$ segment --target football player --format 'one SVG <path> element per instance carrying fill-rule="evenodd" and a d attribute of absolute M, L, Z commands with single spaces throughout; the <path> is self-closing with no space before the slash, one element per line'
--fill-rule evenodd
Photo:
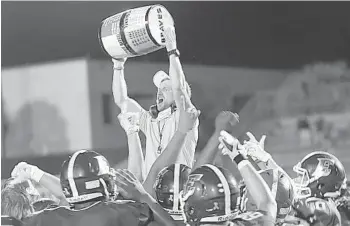
<path fill-rule="evenodd" d="M 191 169 L 185 165 L 179 164 L 172 164 L 172 165 L 163 169 L 159 174 L 154 185 L 154 187 L 156 198 L 159 203 L 172 217 L 176 222 L 177 220 L 177 225 L 184 225 L 183 213 L 181 208 L 180 201 L 180 194 L 183 190 L 184 185 L 186 182 L 190 173 Z"/>
<path fill-rule="evenodd" d="M 333 155 L 329 153 L 320 151 L 318 152 L 313 152 L 304 157 L 298 164 L 293 167 L 293 169 L 299 176 L 294 180 L 297 199 L 299 200 L 295 206 L 296 214 L 298 216 L 304 217 L 308 215 L 303 212 L 308 208 L 299 208 L 300 202 L 305 204 L 304 206 L 308 207 L 312 215 L 307 216 L 308 222 L 312 222 L 313 225 L 330 225 L 334 226 L 341 225 L 341 217 L 334 200 L 340 196 L 341 190 L 346 184 L 346 175 L 345 170 L 341 162 Z"/>
<path fill-rule="evenodd" d="M 290 212 L 292 208 L 294 197 L 294 191 L 293 186 L 289 179 L 285 175 L 284 173 L 276 169 L 270 169 L 266 170 L 261 170 L 259 173 L 267 184 L 270 189 L 272 194 L 276 201 L 277 205 L 277 212 L 276 221 L 279 222 L 283 221 Z M 257 209 L 257 207 L 253 201 L 250 194 L 247 190 L 243 180 L 242 179 L 241 185 L 241 189 L 243 193 L 242 196 L 246 198 L 246 209 L 251 211 Z"/>
<path fill-rule="evenodd" d="M 251 132 L 247 132 L 247 136 L 249 137 L 249 141 L 244 141 L 244 147 L 245 153 L 248 157 L 249 160 L 261 174 L 266 182 L 269 186 L 274 197 L 275 197 L 277 204 L 277 220 L 278 224 L 284 220 L 291 210 L 294 199 L 294 191 L 293 180 L 289 176 L 274 160 L 271 155 L 264 150 L 266 136 L 264 134 L 259 142 Z M 252 206 L 251 203 L 252 203 L 250 198 L 248 198 L 248 209 L 254 208 L 254 203 Z"/>
<path fill-rule="evenodd" d="M 139 200 L 135 201 L 118 201 L 114 202 L 110 201 L 116 194 L 116 177 L 112 172 L 108 162 L 102 155 L 92 151 L 81 150 L 76 152 L 72 155 L 63 163 L 61 171 L 60 184 L 64 195 L 70 206 L 70 207 L 63 206 L 53 209 L 44 210 L 29 217 L 24 220 L 24 225 L 34 225 L 38 226 L 43 225 L 61 226 L 66 225 L 84 226 L 91 225 L 97 226 L 122 225 L 128 226 L 131 225 L 145 225 L 152 220 L 153 213 L 149 208 L 146 204 L 153 208 L 157 203 L 150 196 L 134 187 L 129 186 L 127 191 L 137 194 L 143 193 L 143 196 L 138 196 Z M 36 175 L 37 181 L 40 181 L 42 176 L 46 173 L 31 165 L 22 163 L 14 170 L 19 177 L 28 177 L 28 175 Z M 164 219 L 168 217 L 166 211 Z M 127 192 L 121 193 L 126 196 Z M 172 220 L 170 215 L 168 219 Z"/>
<path fill-rule="evenodd" d="M 266 183 L 246 158 L 239 150 L 244 147 L 236 139 L 226 132 L 222 131 L 219 138 L 220 142 L 220 148 L 225 155 L 229 155 L 232 160 L 237 163 L 238 167 L 247 187 L 250 192 L 255 203 L 260 209 L 256 211 L 245 211 L 243 207 L 244 205 L 244 197 L 241 196 L 241 191 L 232 173 L 224 169 L 207 164 L 194 170 L 190 175 L 181 198 L 186 222 L 191 225 L 270 225 L 274 225 L 276 217 L 276 203 Z"/>
<path fill-rule="evenodd" d="M 27 191 L 27 187 L 22 184 L 24 183 L 16 183 L 14 184 L 9 184 L 1 190 L 1 210 L 2 220 L 7 221 L 11 221 L 16 222 L 21 220 L 31 215 L 35 211 L 31 205 L 32 201 L 31 195 Z M 10 180 L 13 181 L 13 179 Z"/>

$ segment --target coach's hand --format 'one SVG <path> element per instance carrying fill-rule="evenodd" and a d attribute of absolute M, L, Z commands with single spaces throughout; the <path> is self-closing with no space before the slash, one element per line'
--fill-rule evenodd
<path fill-rule="evenodd" d="M 124 67 L 125 61 L 126 63 L 127 58 L 116 59 L 112 58 L 113 66 L 115 69 L 121 69 Z"/>
<path fill-rule="evenodd" d="M 37 182 L 39 182 L 45 172 L 41 170 L 36 166 L 31 165 L 25 162 L 19 162 L 14 168 L 11 173 L 11 177 L 15 178 L 18 182 L 26 180 L 31 179 Z"/>
<path fill-rule="evenodd" d="M 168 52 L 172 50 L 177 49 L 176 37 L 175 28 L 172 26 L 166 26 L 165 29 L 164 33 L 165 41 L 166 48 Z"/>
<path fill-rule="evenodd" d="M 196 124 L 198 118 L 201 112 L 195 108 L 187 98 L 189 97 L 181 96 L 181 104 L 179 108 L 180 112 L 180 116 L 179 120 L 178 131 L 183 132 L 181 133 L 186 133 L 192 130 Z"/>
<path fill-rule="evenodd" d="M 228 133 L 232 133 L 234 127 L 239 121 L 239 117 L 237 113 L 233 113 L 229 111 L 221 111 L 217 116 L 215 120 L 215 131 L 219 133 L 220 131 L 224 130 L 228 132 Z"/>
<path fill-rule="evenodd" d="M 143 196 L 145 196 L 147 193 L 144 188 L 140 181 L 129 171 L 126 169 L 117 169 L 115 172 L 117 189 L 124 198 L 131 199 L 140 202 Z"/>

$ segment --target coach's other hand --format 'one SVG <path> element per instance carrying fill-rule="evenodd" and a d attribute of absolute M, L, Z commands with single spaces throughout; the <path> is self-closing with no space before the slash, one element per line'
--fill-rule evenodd
<path fill-rule="evenodd" d="M 228 132 L 228 133 L 232 133 L 233 131 L 234 126 L 239 122 L 239 117 L 237 113 L 233 113 L 229 111 L 221 111 L 217 116 L 215 120 L 215 131 L 219 133 L 220 131 L 224 130 Z"/>
<path fill-rule="evenodd" d="M 139 123 L 138 119 L 139 117 L 139 113 L 131 112 L 127 112 L 125 113 L 120 113 L 117 117 L 120 123 L 120 124 L 125 131 L 127 135 L 139 132 Z"/>
<path fill-rule="evenodd" d="M 179 108 L 180 112 L 180 116 L 179 120 L 178 131 L 183 132 L 181 133 L 186 133 L 192 130 L 195 126 L 197 122 L 197 120 L 201 112 L 194 107 L 189 100 L 185 99 L 189 97 L 181 96 L 181 104 Z"/>

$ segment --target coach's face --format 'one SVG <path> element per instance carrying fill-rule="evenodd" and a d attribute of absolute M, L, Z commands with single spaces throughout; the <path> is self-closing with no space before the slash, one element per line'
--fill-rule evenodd
<path fill-rule="evenodd" d="M 158 88 L 156 104 L 157 104 L 157 109 L 160 111 L 162 111 L 170 107 L 174 102 L 174 97 L 173 95 L 171 81 L 168 79 L 161 82 L 159 88 Z"/>

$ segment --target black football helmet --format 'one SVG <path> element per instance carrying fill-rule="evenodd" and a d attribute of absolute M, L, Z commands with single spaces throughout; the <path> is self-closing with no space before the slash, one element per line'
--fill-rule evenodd
<path fill-rule="evenodd" d="M 181 208 L 180 197 L 180 192 L 183 191 L 184 185 L 187 180 L 191 170 L 188 166 L 181 164 L 173 164 L 161 170 L 157 177 L 154 187 L 158 203 L 172 216 L 174 220 L 183 220 L 183 216 Z"/>
<path fill-rule="evenodd" d="M 341 190 L 346 184 L 346 175 L 344 167 L 340 161 L 336 157 L 329 153 L 319 151 L 321 152 L 313 152 L 309 154 L 301 160 L 298 164 L 293 167 L 293 170 L 299 175 L 294 180 L 297 198 L 304 198 L 312 196 L 319 198 L 335 198 L 339 196 Z"/>
<path fill-rule="evenodd" d="M 212 222 L 223 222 L 231 220 L 240 213 L 241 200 L 240 189 L 233 175 L 227 170 L 222 168 L 207 164 L 196 169 L 190 174 L 185 186 L 182 196 L 181 195 L 182 208 L 184 212 L 184 219 L 187 224 L 194 225 L 199 225 L 199 223 Z"/>
<path fill-rule="evenodd" d="M 110 197 L 115 195 L 116 187 L 109 163 L 105 157 L 93 151 L 83 150 L 76 152 L 65 161 L 62 166 L 60 179 L 63 192 L 67 200 L 71 204 L 82 203 L 87 201 L 109 199 Z"/>

